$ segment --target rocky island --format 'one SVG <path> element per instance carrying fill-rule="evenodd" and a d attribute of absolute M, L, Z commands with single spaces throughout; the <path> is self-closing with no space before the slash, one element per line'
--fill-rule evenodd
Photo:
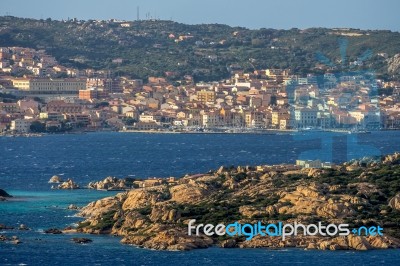
<path fill-rule="evenodd" d="M 117 179 L 119 178 L 109 176 L 104 179 L 104 180 L 96 182 L 90 182 L 87 187 L 90 189 L 103 190 L 126 190 L 132 188 L 133 184 L 127 179 Z"/>
<path fill-rule="evenodd" d="M 72 179 L 67 179 L 66 181 L 61 183 L 61 184 L 56 187 L 52 187 L 52 188 L 61 189 L 79 189 L 79 185 L 75 183 Z"/>
<path fill-rule="evenodd" d="M 156 250 L 188 250 L 196 248 L 206 248 L 213 245 L 228 248 L 270 248 L 293 247 L 327 250 L 349 249 L 362 250 L 381 248 L 400 248 L 400 242 L 400 158 L 400 153 L 383 157 L 379 160 L 356 160 L 326 169 L 305 168 L 301 169 L 291 165 L 244 167 L 224 167 L 204 174 L 188 175 L 172 182 L 165 182 L 155 186 L 134 189 L 90 203 L 79 211 L 79 215 L 85 218 L 75 229 L 79 232 L 94 234 L 111 234 L 123 237 L 122 243 Z M 334 223 L 348 223 L 351 228 L 367 225 L 378 225 L 384 228 L 384 236 L 372 236 L 354 235 L 329 237 L 300 235 L 283 240 L 279 237 L 266 237 L 256 236 L 249 241 L 242 237 L 194 235 L 189 236 L 187 223 L 192 219 L 196 219 L 196 223 L 226 224 L 238 221 L 242 223 L 275 223 L 279 222 L 308 224 L 320 222 L 325 224 Z"/>
<path fill-rule="evenodd" d="M 8 198 L 12 197 L 12 196 L 2 189 L 0 189 L 0 201 L 5 201 L 7 197 Z"/>

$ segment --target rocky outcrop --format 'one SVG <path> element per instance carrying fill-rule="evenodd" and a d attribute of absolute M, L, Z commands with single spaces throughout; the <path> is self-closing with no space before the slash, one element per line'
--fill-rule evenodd
<path fill-rule="evenodd" d="M 394 197 L 389 200 L 389 205 L 392 209 L 399 210 L 400 210 L 400 193 L 399 193 L 394 196 Z"/>
<path fill-rule="evenodd" d="M 219 246 L 223 248 L 233 248 L 237 247 L 237 243 L 235 239 L 226 239 L 228 240 L 224 240 L 220 242 Z"/>
<path fill-rule="evenodd" d="M 177 210 L 168 204 L 158 203 L 160 204 L 157 204 L 153 207 L 149 218 L 153 222 L 176 222 L 180 217 L 181 219 L 181 214 L 179 210 Z"/>
<path fill-rule="evenodd" d="M 55 175 L 53 176 L 52 176 L 48 182 L 49 183 L 60 183 L 64 181 L 59 177 L 60 176 Z"/>
<path fill-rule="evenodd" d="M 45 229 L 44 233 L 49 234 L 62 234 L 62 231 L 56 228 L 51 228 L 46 230 Z"/>
<path fill-rule="evenodd" d="M 392 164 L 399 163 L 400 159 L 400 153 L 393 153 L 395 154 L 387 155 L 383 158 L 383 163 L 386 164 Z M 400 59 L 400 55 L 399 53 L 399 57 Z"/>
<path fill-rule="evenodd" d="M 306 169 L 291 171 L 272 171 L 267 167 L 261 168 L 241 167 L 221 168 L 217 171 L 204 174 L 188 175 L 172 183 L 149 187 L 134 189 L 90 203 L 79 211 L 79 215 L 86 219 L 76 228 L 77 232 L 96 234 L 111 234 L 121 236 L 123 243 L 151 249 L 170 250 L 188 250 L 196 248 L 205 248 L 215 244 L 225 248 L 237 247 L 242 248 L 267 247 L 275 248 L 288 247 L 298 247 L 308 249 L 333 250 L 364 250 L 380 248 L 393 248 L 400 247 L 400 241 L 388 235 L 392 233 L 398 234 L 398 228 L 394 227 L 400 198 L 400 191 L 395 194 L 396 183 L 391 187 L 382 187 L 381 176 L 394 176 L 400 169 L 400 165 L 396 164 L 397 154 L 380 163 L 366 164 L 360 161 L 354 161 L 330 170 L 322 169 Z M 187 225 L 190 219 L 202 220 L 195 223 L 210 223 L 215 225 L 220 222 L 256 223 L 260 219 L 264 224 L 277 222 L 292 223 L 297 222 L 305 225 L 322 221 L 324 225 L 331 224 L 347 223 L 350 217 L 358 224 L 386 224 L 385 235 L 369 237 L 352 235 L 346 236 L 304 236 L 300 234 L 295 237 L 288 237 L 284 240 L 279 237 L 266 237 L 256 236 L 245 242 L 243 237 L 223 239 L 216 236 L 196 235 L 188 236 Z M 346 165 L 356 167 L 350 172 L 345 170 Z M 392 198 L 388 201 L 388 196 L 381 191 L 388 192 Z M 104 183 L 115 183 L 113 178 Z"/>
<path fill-rule="evenodd" d="M 10 238 L 8 238 L 8 237 L 4 235 L 0 235 L 0 242 L 8 242 L 12 244 L 17 244 L 15 245 L 22 243 L 22 242 L 17 236 L 13 236 Z"/>
<path fill-rule="evenodd" d="M 388 60 L 388 72 L 392 74 L 394 74 L 399 73 L 400 69 L 400 54 L 395 54 L 394 56 L 389 59 Z"/>
<path fill-rule="evenodd" d="M 79 186 L 71 179 L 66 179 L 68 180 L 64 182 L 57 186 L 58 189 L 79 189 Z"/>
<path fill-rule="evenodd" d="M 83 244 L 94 242 L 90 239 L 88 238 L 73 238 L 71 239 L 74 243 Z"/>
<path fill-rule="evenodd" d="M 0 224 L 0 230 L 13 230 L 14 228 L 15 227 L 4 225 L 6 224 Z"/>
<path fill-rule="evenodd" d="M 148 190 L 141 189 L 137 189 L 139 190 L 133 190 L 129 191 L 126 197 L 126 199 L 123 203 L 122 208 L 124 210 L 128 210 L 140 208 L 144 207 L 148 205 L 153 204 L 160 200 L 160 195 L 161 194 L 157 193 L 157 190 L 153 190 L 147 189 Z"/>
<path fill-rule="evenodd" d="M 13 244 L 17 245 L 23 242 L 16 236 L 12 236 L 11 240 L 10 241 L 11 244 Z"/>
<path fill-rule="evenodd" d="M 95 182 L 91 182 L 88 184 L 88 188 L 90 189 L 105 190 L 126 190 L 131 188 L 125 180 L 110 176 L 101 181 Z"/>
<path fill-rule="evenodd" d="M 209 195 L 211 191 L 210 190 L 208 186 L 204 183 L 198 183 L 194 180 L 190 180 L 188 183 L 175 186 L 170 189 L 171 196 L 173 201 L 180 203 L 193 203 L 198 202 L 202 200 L 207 196 Z"/>
<path fill-rule="evenodd" d="M 24 224 L 20 224 L 18 228 L 18 230 L 25 231 L 31 230 Z"/>
<path fill-rule="evenodd" d="M 80 208 L 74 204 L 70 204 L 67 208 L 67 209 L 72 210 L 77 210 Z"/>
<path fill-rule="evenodd" d="M 107 197 L 97 201 L 93 202 L 86 206 L 82 208 L 79 214 L 84 217 L 97 217 L 101 216 L 101 214 L 109 212 L 113 210 L 115 210 L 120 206 L 121 200 L 123 196 L 122 194 L 119 194 L 114 197 Z"/>
<path fill-rule="evenodd" d="M 2 189 L 0 189 L 0 197 L 6 198 L 11 197 L 12 197 L 12 196 Z"/>
<path fill-rule="evenodd" d="M 140 234 L 131 234 L 126 236 L 122 239 L 122 243 L 126 244 L 130 244 L 142 247 L 151 249 L 164 250 L 169 250 L 173 251 L 178 250 L 189 250 L 197 248 L 207 248 L 213 244 L 213 239 L 203 236 L 199 237 L 195 236 L 188 236 L 186 229 L 178 228 L 174 226 L 158 224 L 155 224 L 146 230 L 141 232 Z"/>

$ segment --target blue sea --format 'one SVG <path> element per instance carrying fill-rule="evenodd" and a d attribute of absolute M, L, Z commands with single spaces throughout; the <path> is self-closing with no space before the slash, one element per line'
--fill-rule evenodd
<path fill-rule="evenodd" d="M 227 249 L 213 248 L 183 252 L 152 251 L 120 244 L 120 238 L 111 236 L 81 235 L 77 234 L 49 235 L 44 234 L 43 230 L 53 227 L 62 228 L 76 223 L 82 219 L 74 216 L 75 211 L 65 209 L 71 203 L 82 207 L 91 201 L 114 194 L 116 192 L 94 191 L 85 189 L 70 191 L 51 190 L 48 181 L 52 175 L 58 175 L 65 179 L 70 177 L 79 184 L 84 185 L 91 181 L 101 180 L 108 176 L 145 178 L 150 177 L 180 177 L 188 173 L 193 174 L 202 173 L 220 166 L 294 163 L 298 159 L 319 159 L 337 163 L 366 156 L 374 156 L 400 151 L 400 131 L 387 131 L 368 134 L 352 134 L 320 132 L 254 134 L 156 134 L 134 133 L 99 133 L 59 135 L 48 135 L 41 137 L 0 137 L 0 187 L 14 196 L 12 200 L 0 203 L 0 224 L 17 227 L 22 223 L 32 229 L 28 231 L 2 230 L 0 234 L 11 236 L 17 235 L 23 243 L 16 245 L 0 242 L 0 265 L 193 265 L 275 265 L 279 264 L 328 265 L 400 265 L 400 250 L 378 250 L 362 252 L 350 251 L 306 251 L 299 249 L 268 250 L 264 249 Z M 91 244 L 79 245 L 72 242 L 71 237 L 86 236 L 93 240 Z"/>

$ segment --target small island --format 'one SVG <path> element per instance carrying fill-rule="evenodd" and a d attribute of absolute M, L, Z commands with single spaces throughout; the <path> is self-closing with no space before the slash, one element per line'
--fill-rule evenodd
<path fill-rule="evenodd" d="M 13 197 L 12 196 L 2 189 L 0 189 L 0 201 L 6 201 L 6 197 L 7 198 Z"/>
<path fill-rule="evenodd" d="M 187 175 L 179 179 L 159 179 L 150 186 L 144 186 L 93 202 L 80 210 L 78 214 L 86 219 L 75 228 L 79 232 L 94 234 L 111 234 L 123 237 L 121 243 L 157 250 L 188 250 L 198 248 L 205 248 L 215 245 L 226 248 L 274 248 L 295 247 L 307 249 L 333 250 L 346 249 L 362 250 L 400 247 L 400 232 L 398 225 L 400 218 L 400 154 L 396 153 L 374 160 L 366 158 L 345 163 L 341 165 L 333 165 L 329 168 L 307 168 L 291 165 L 221 167 L 217 170 L 202 174 Z M 354 235 L 329 237 L 300 235 L 283 240 L 278 237 L 264 237 L 256 236 L 247 242 L 244 237 L 188 235 L 188 222 L 195 218 L 197 223 L 225 224 L 237 221 L 241 223 L 276 223 L 280 221 L 287 223 L 296 222 L 306 224 L 321 222 L 325 224 L 348 223 L 351 228 L 367 225 L 378 225 L 384 228 L 384 236 L 359 236 Z"/>

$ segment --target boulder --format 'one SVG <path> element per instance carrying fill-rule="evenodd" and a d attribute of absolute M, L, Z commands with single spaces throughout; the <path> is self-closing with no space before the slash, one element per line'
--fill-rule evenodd
<path fill-rule="evenodd" d="M 391 208 L 396 210 L 400 210 L 400 193 L 397 194 L 389 200 L 389 204 L 388 204 Z"/>
<path fill-rule="evenodd" d="M 14 240 L 9 241 L 13 244 L 15 244 L 17 245 L 23 242 L 18 239 L 16 239 Z"/>
<path fill-rule="evenodd" d="M 62 234 L 62 231 L 56 228 L 51 228 L 46 230 L 45 229 L 44 233 L 49 234 Z"/>
<path fill-rule="evenodd" d="M 88 238 L 81 238 L 75 237 L 77 238 L 72 238 L 72 241 L 79 244 L 84 244 L 94 242 L 90 239 Z"/>
<path fill-rule="evenodd" d="M 72 204 L 70 204 L 67 208 L 67 209 L 72 210 L 78 210 L 79 209 L 76 205 Z"/>
<path fill-rule="evenodd" d="M 223 166 L 221 166 L 217 171 L 216 173 L 219 175 L 227 171 L 227 169 Z"/>
<path fill-rule="evenodd" d="M 235 239 L 226 239 L 228 240 L 224 240 L 220 242 L 219 246 L 222 248 L 234 248 L 238 245 L 237 244 Z"/>
<path fill-rule="evenodd" d="M 17 245 L 21 243 L 22 243 L 17 236 L 13 236 L 10 242 L 12 244 L 16 244 Z"/>
<path fill-rule="evenodd" d="M 122 208 L 124 211 L 127 210 L 142 208 L 155 203 L 160 200 L 160 198 L 161 194 L 156 191 L 150 190 L 139 189 L 137 190 L 132 190 L 127 193 L 127 197 L 123 203 Z"/>
<path fill-rule="evenodd" d="M 123 190 L 130 189 L 130 185 L 129 187 L 125 180 L 114 177 L 108 176 L 110 177 L 106 177 L 104 180 L 96 182 L 91 182 L 88 184 L 88 188 L 90 189 L 105 190 Z"/>
<path fill-rule="evenodd" d="M 346 204 L 338 203 L 328 203 L 316 209 L 316 213 L 321 217 L 328 218 L 342 218 L 349 217 L 355 214 L 355 212 L 351 207 Z"/>
<path fill-rule="evenodd" d="M 0 230 L 13 230 L 14 228 L 15 227 L 8 226 L 4 224 L 0 224 Z"/>
<path fill-rule="evenodd" d="M 311 242 L 307 245 L 307 249 L 316 249 L 319 247 L 313 242 Z"/>
<path fill-rule="evenodd" d="M 368 250 L 372 249 L 372 247 L 366 239 L 365 237 L 359 236 L 348 235 L 347 238 L 348 246 L 353 249 L 358 250 Z"/>
<path fill-rule="evenodd" d="M 391 155 L 388 155 L 383 158 L 383 163 L 386 164 L 392 164 L 396 162 L 400 159 L 400 153 L 396 153 L 398 152 L 395 153 Z M 399 53 L 398 55 L 400 55 Z"/>
<path fill-rule="evenodd" d="M 59 187 L 56 188 L 61 189 L 77 189 L 80 187 L 71 179 L 66 179 L 68 180 L 64 182 L 57 186 Z"/>
<path fill-rule="evenodd" d="M 154 222 L 160 221 L 161 222 L 169 221 L 170 222 L 174 222 L 178 220 L 181 216 L 181 214 L 179 210 L 174 209 L 167 205 L 161 204 L 156 204 L 152 209 L 150 216 L 150 220 Z"/>
<path fill-rule="evenodd" d="M 29 230 L 29 229 L 26 225 L 22 224 L 21 223 L 18 229 L 24 231 L 25 230 Z"/>
<path fill-rule="evenodd" d="M 59 176 L 55 175 L 53 176 L 52 176 L 48 182 L 49 183 L 59 183 L 63 182 L 61 178 Z"/>
<path fill-rule="evenodd" d="M 150 249 L 165 250 L 189 250 L 197 248 L 205 248 L 210 246 L 213 244 L 213 240 L 211 238 L 204 236 L 197 236 L 193 235 L 189 236 L 187 233 L 187 229 L 180 228 L 174 225 L 166 225 L 156 223 L 145 229 L 145 231 L 140 231 L 136 234 L 132 234 L 125 237 L 121 243 L 137 245 L 146 248 Z"/>
<path fill-rule="evenodd" d="M 122 195 L 118 194 L 117 196 L 113 197 L 108 197 L 92 202 L 80 210 L 79 215 L 83 217 L 97 217 L 104 213 L 111 212 L 109 211 L 114 210 L 118 208 L 121 202 L 121 199 Z"/>
<path fill-rule="evenodd" d="M 309 168 L 309 170 L 307 174 L 308 177 L 317 177 L 322 176 L 320 175 L 324 172 L 323 171 L 322 169 L 314 168 Z"/>
<path fill-rule="evenodd" d="M 171 196 L 173 201 L 175 201 L 179 203 L 194 203 L 204 199 L 205 197 L 209 195 L 211 191 L 209 190 L 207 185 L 201 182 L 197 183 L 197 182 L 192 180 L 187 183 L 188 184 L 183 184 L 175 186 L 173 186 L 170 190 Z"/>

